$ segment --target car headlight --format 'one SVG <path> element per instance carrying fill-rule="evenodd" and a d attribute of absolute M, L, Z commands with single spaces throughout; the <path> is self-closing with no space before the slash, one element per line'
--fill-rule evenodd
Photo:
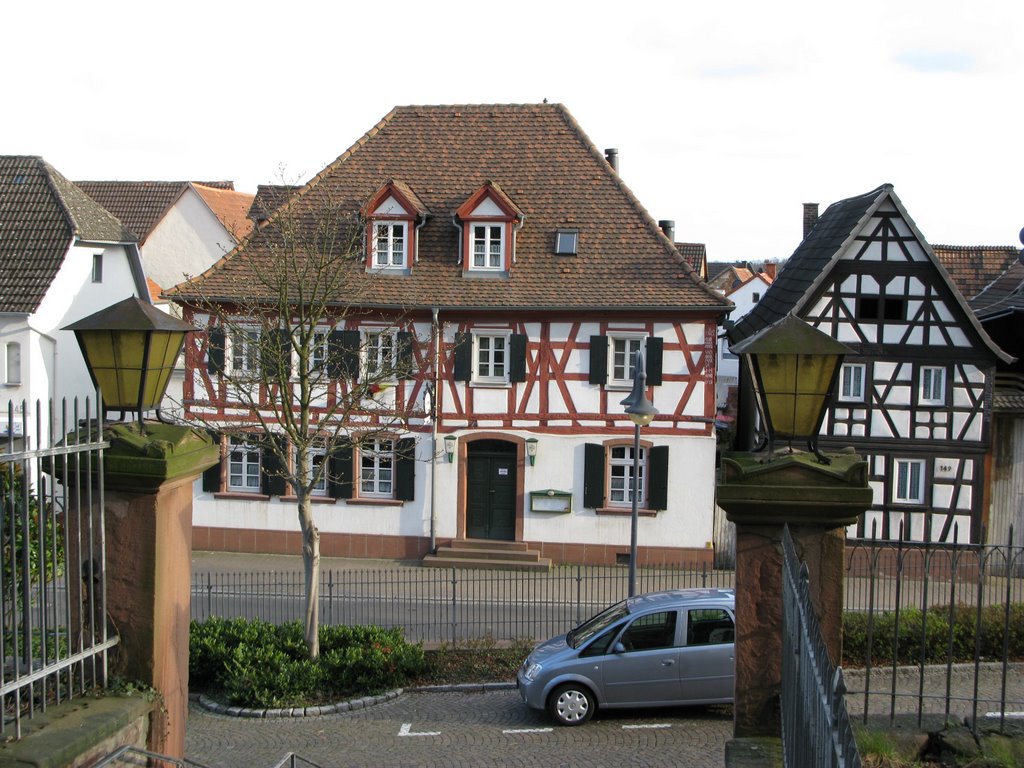
<path fill-rule="evenodd" d="M 533 663 L 528 666 L 523 674 L 525 680 L 532 682 L 542 670 L 542 665 L 538 663 Z"/>

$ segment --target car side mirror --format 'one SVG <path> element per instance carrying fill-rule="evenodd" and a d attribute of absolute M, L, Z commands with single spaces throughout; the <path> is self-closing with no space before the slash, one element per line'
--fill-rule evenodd
<path fill-rule="evenodd" d="M 626 648 L 622 642 L 615 642 L 612 648 L 612 652 L 616 654 L 621 654 L 626 652 Z"/>

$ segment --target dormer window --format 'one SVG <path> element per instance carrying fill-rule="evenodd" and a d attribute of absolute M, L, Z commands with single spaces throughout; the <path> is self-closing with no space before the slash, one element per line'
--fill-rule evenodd
<path fill-rule="evenodd" d="M 467 199 L 456 211 L 455 218 L 462 228 L 462 250 L 460 257 L 464 272 L 482 275 L 493 274 L 507 274 L 515 259 L 515 232 L 524 217 L 522 213 L 497 185 L 488 182 Z"/>
<path fill-rule="evenodd" d="M 575 255 L 577 252 L 577 247 L 579 232 L 577 229 L 560 229 L 556 231 L 555 248 L 555 253 L 559 255 Z"/>
<path fill-rule="evenodd" d="M 368 222 L 368 241 L 367 268 L 372 271 L 408 272 L 417 258 L 416 227 L 417 221 L 421 224 L 429 213 L 409 187 L 401 182 L 389 181 L 374 194 L 363 210 Z"/>

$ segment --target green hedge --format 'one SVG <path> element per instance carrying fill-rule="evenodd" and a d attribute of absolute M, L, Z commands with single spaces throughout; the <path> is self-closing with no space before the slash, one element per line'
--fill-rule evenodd
<path fill-rule="evenodd" d="M 920 664 L 922 643 L 922 610 L 908 607 L 899 613 L 899 638 L 896 644 L 896 612 L 876 612 L 873 617 L 872 660 L 873 665 L 892 663 L 895 643 L 897 664 Z M 1024 604 L 1011 604 L 1008 626 L 1004 606 L 990 606 L 982 609 L 979 652 L 983 660 L 999 660 L 1003 658 L 1004 631 L 1009 627 L 1008 657 L 1012 659 L 1024 658 Z M 949 606 L 929 608 L 925 619 L 924 662 L 930 664 L 945 663 L 949 660 L 950 626 Z M 843 663 L 848 666 L 865 666 L 868 658 L 868 613 L 848 611 L 843 614 Z M 974 660 L 977 620 L 977 608 L 958 604 L 953 611 L 953 635 L 952 662 L 969 662 Z"/>
<path fill-rule="evenodd" d="M 202 622 L 192 621 L 190 631 L 190 684 L 198 689 L 222 691 L 232 705 L 261 708 L 275 708 L 310 705 L 339 700 L 351 695 L 375 694 L 405 684 L 424 669 L 424 655 L 421 645 L 405 642 L 401 630 L 371 627 L 322 626 L 319 633 L 320 657 L 315 661 L 308 658 L 301 623 L 293 622 L 278 626 L 257 620 L 227 620 L 215 617 Z"/>

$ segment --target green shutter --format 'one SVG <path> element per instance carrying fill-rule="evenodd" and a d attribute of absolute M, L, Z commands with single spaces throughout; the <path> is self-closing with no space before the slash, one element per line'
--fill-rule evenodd
<path fill-rule="evenodd" d="M 584 507 L 596 509 L 604 506 L 605 500 L 605 451 L 603 445 L 587 443 L 584 447 L 584 478 L 583 501 Z"/>
<path fill-rule="evenodd" d="M 524 334 L 512 334 L 510 338 L 509 381 L 514 383 L 526 381 L 527 368 L 526 359 L 526 353 L 528 337 Z"/>
<path fill-rule="evenodd" d="M 602 385 L 606 383 L 607 377 L 608 336 L 590 336 L 590 357 L 589 380 L 590 384 Z"/>
<path fill-rule="evenodd" d="M 454 351 L 454 379 L 458 381 L 470 381 L 472 374 L 472 338 L 470 334 L 466 333 L 456 333 Z"/>
<path fill-rule="evenodd" d="M 276 435 L 266 435 L 261 442 L 261 492 L 266 495 L 273 496 L 282 496 L 287 494 L 288 484 L 284 475 L 285 467 L 277 451 L 283 451 L 285 444 L 284 437 Z"/>
<path fill-rule="evenodd" d="M 207 354 L 207 369 L 209 374 L 222 374 L 225 370 L 225 343 L 226 337 L 225 330 L 221 327 L 214 327 L 209 329 L 208 333 Z"/>
<path fill-rule="evenodd" d="M 260 351 L 262 375 L 265 381 L 272 383 L 288 379 L 291 374 L 291 349 L 290 330 L 283 328 L 272 328 L 260 336 Z"/>
<path fill-rule="evenodd" d="M 415 496 L 415 450 L 416 440 L 412 438 L 407 438 L 396 441 L 395 446 L 396 474 L 395 483 L 395 498 L 403 501 L 413 501 Z"/>
<path fill-rule="evenodd" d="M 663 339 L 659 337 L 648 337 L 645 344 L 646 348 L 646 356 L 645 360 L 646 372 L 646 383 L 650 386 L 657 386 L 662 384 L 663 350 Z"/>
<path fill-rule="evenodd" d="M 217 463 L 206 469 L 203 473 L 202 488 L 204 492 L 216 493 L 222 491 L 222 480 L 223 452 L 219 453 L 220 459 Z M 221 441 L 219 433 L 212 430 L 207 430 L 214 443 L 220 449 Z"/>
<path fill-rule="evenodd" d="M 647 508 L 657 510 L 667 510 L 668 488 L 668 464 L 669 450 L 668 446 L 656 446 L 649 449 L 650 456 L 649 465 L 649 482 Z"/>
<path fill-rule="evenodd" d="M 415 374 L 414 367 L 415 362 L 413 345 L 415 337 L 413 333 L 402 331 L 397 334 L 398 349 L 397 352 L 397 364 L 398 368 L 396 374 L 398 378 L 413 378 Z"/>
<path fill-rule="evenodd" d="M 353 451 L 351 443 L 347 441 L 340 441 L 333 446 L 330 453 L 328 487 L 330 496 L 337 499 L 350 499 L 353 495 Z"/>
<path fill-rule="evenodd" d="M 335 379 L 346 378 L 354 381 L 358 379 L 360 351 L 360 334 L 358 330 L 343 330 L 331 332 L 328 337 L 328 353 L 327 368 L 329 377 Z"/>

